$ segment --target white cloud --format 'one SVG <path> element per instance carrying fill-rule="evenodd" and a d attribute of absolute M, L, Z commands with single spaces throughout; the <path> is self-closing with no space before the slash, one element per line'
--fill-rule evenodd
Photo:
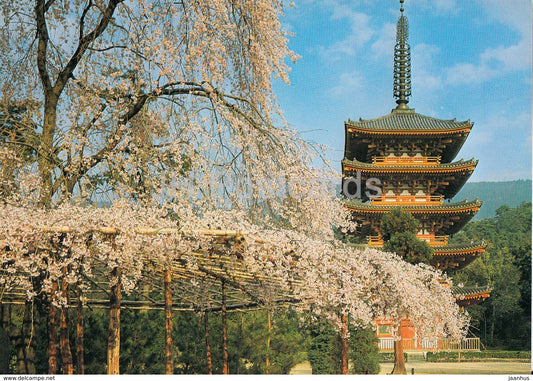
<path fill-rule="evenodd" d="M 412 7 L 422 7 L 428 9 L 430 9 L 435 12 L 441 14 L 439 13 L 456 12 L 457 10 L 457 5 L 456 0 L 416 0 L 416 3 L 411 6 L 410 1 L 408 0 L 406 3 L 406 9 L 410 9 Z"/>
<path fill-rule="evenodd" d="M 372 43 L 371 48 L 372 52 L 376 58 L 389 57 L 392 63 L 392 54 L 394 50 L 395 41 L 396 35 L 396 25 L 391 23 L 385 23 L 378 35 L 378 39 Z"/>
<path fill-rule="evenodd" d="M 460 63 L 447 70 L 447 79 L 451 84 L 480 83 L 514 71 L 530 70 L 532 62 L 531 55 L 532 48 L 531 37 L 531 0 L 475 0 L 480 3 L 486 14 L 488 22 L 497 22 L 519 33 L 520 41 L 513 45 L 486 49 L 479 57 L 478 63 Z"/>
<path fill-rule="evenodd" d="M 369 26 L 370 17 L 366 14 L 354 11 L 347 6 L 335 4 L 333 7 L 333 13 L 332 18 L 335 20 L 339 20 L 346 19 L 350 26 L 349 32 L 344 39 L 336 42 L 329 46 L 321 49 L 322 54 L 331 59 L 339 59 L 341 55 L 347 55 L 352 56 L 356 54 L 357 49 L 361 47 L 369 41 L 376 32 Z"/>
<path fill-rule="evenodd" d="M 475 0 L 480 3 L 486 13 L 490 18 L 519 32 L 523 38 L 528 38 L 531 33 L 531 0 Z"/>
<path fill-rule="evenodd" d="M 417 44 L 412 50 L 412 83 L 413 95 L 418 99 L 425 99 L 429 97 L 443 86 L 443 80 L 442 76 L 436 73 L 434 62 L 434 57 L 440 53 L 440 48 L 434 45 L 422 44 Z"/>
<path fill-rule="evenodd" d="M 447 82 L 451 84 L 464 84 L 466 83 L 477 84 L 514 71 L 530 70 L 532 62 L 531 59 L 531 41 L 523 38 L 518 44 L 506 47 L 502 46 L 495 48 L 487 48 L 480 56 L 478 64 L 468 63 L 460 63 L 449 68 L 446 72 Z"/>
<path fill-rule="evenodd" d="M 364 84 L 364 78 L 358 71 L 353 71 L 348 73 L 342 73 L 340 76 L 336 86 L 331 89 L 331 94 L 336 97 L 343 97 L 347 95 L 353 94 L 361 89 L 365 87 Z"/>

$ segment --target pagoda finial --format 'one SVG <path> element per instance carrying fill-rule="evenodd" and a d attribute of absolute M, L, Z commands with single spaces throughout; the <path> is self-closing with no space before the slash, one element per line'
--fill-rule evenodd
<path fill-rule="evenodd" d="M 394 81 L 393 94 L 397 104 L 396 110 L 406 110 L 410 108 L 407 105 L 411 91 L 411 70 L 410 47 L 408 43 L 408 22 L 407 17 L 403 15 L 404 9 L 403 4 L 405 0 L 400 0 L 400 9 L 401 13 L 397 23 L 397 32 L 395 49 L 394 54 Z"/>

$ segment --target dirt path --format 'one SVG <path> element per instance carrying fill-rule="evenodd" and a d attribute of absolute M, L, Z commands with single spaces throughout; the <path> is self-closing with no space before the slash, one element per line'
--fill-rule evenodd
<path fill-rule="evenodd" d="M 421 361 L 419 362 L 407 362 L 406 365 L 407 372 L 410 374 L 413 367 L 415 374 L 527 374 L 531 374 L 531 364 L 527 362 L 520 362 L 504 361 L 486 362 L 436 363 Z M 382 363 L 380 374 L 390 374 L 393 367 L 393 363 Z"/>
<path fill-rule="evenodd" d="M 488 362 L 435 363 L 420 361 L 406 362 L 406 367 L 409 375 L 413 367 L 415 374 L 506 374 L 522 374 L 527 375 L 531 374 L 532 366 L 529 362 L 524 362 L 502 361 Z M 309 362 L 307 361 L 297 365 L 291 370 L 290 374 L 300 375 L 311 374 L 311 368 Z M 380 374 L 388 374 L 392 371 L 393 363 L 380 363 L 381 369 Z"/>

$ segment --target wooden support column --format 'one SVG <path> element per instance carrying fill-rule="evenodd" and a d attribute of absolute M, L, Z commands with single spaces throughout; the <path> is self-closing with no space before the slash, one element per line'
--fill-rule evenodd
<path fill-rule="evenodd" d="M 22 324 L 23 353 L 23 361 L 24 371 L 20 373 L 36 374 L 35 363 L 35 353 L 34 344 L 35 346 L 34 335 L 35 329 L 37 325 L 35 321 L 34 301 L 25 301 L 24 312 Z"/>
<path fill-rule="evenodd" d="M 57 281 L 52 281 L 51 286 L 51 290 L 50 295 L 48 299 L 47 320 L 48 342 L 47 355 L 48 353 L 48 374 L 57 374 L 58 370 L 57 353 L 57 308 L 54 303 L 56 298 L 55 293 L 57 290 Z"/>
<path fill-rule="evenodd" d="M 76 352 L 77 374 L 84 374 L 84 321 L 83 308 L 82 297 L 83 293 L 81 287 L 81 282 L 78 282 L 76 289 L 76 345 Z"/>
<path fill-rule="evenodd" d="M 120 344 L 120 317 L 121 295 L 121 287 L 120 270 L 116 267 L 111 270 L 111 281 L 112 283 L 110 295 L 109 320 L 108 340 L 107 357 L 107 367 L 108 365 L 107 374 L 119 374 Z"/>
<path fill-rule="evenodd" d="M 62 291 L 62 296 L 66 304 L 62 305 L 60 311 L 60 347 L 62 364 L 62 368 L 63 374 L 73 374 L 73 362 L 70 344 L 69 331 L 69 319 L 68 315 L 69 293 L 69 286 L 67 280 L 66 281 L 67 268 L 63 268 Z"/>
<path fill-rule="evenodd" d="M 223 341 L 223 374 L 229 374 L 229 358 L 228 354 L 227 331 L 226 307 L 226 291 L 225 282 L 226 281 L 222 280 L 222 304 L 221 311 L 222 319 Z"/>
<path fill-rule="evenodd" d="M 166 267 L 165 271 L 164 282 L 165 304 L 165 357 L 166 361 L 165 372 L 167 374 L 174 374 L 173 353 L 172 326 L 172 283 L 171 269 Z"/>
<path fill-rule="evenodd" d="M 272 327 L 271 322 L 271 312 L 269 309 L 267 312 L 267 326 L 268 332 L 267 341 L 266 362 L 265 360 L 266 366 L 266 374 L 270 374 L 270 354 L 271 334 Z"/>
<path fill-rule="evenodd" d="M 341 325 L 342 323 L 341 332 L 341 374 L 348 374 L 348 318 L 346 313 L 341 316 Z"/>
<path fill-rule="evenodd" d="M 205 330 L 206 352 L 208 374 L 211 375 L 213 374 L 212 365 L 212 358 L 210 342 L 209 327 L 208 316 L 208 312 L 207 309 L 204 313 Z"/>

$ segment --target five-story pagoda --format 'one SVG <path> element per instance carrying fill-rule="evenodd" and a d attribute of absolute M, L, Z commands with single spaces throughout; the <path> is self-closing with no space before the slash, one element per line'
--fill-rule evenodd
<path fill-rule="evenodd" d="M 398 20 L 394 62 L 394 97 L 398 106 L 389 114 L 375 119 L 354 121 L 348 120 L 345 124 L 345 150 L 342 162 L 343 192 L 348 199 L 345 204 L 359 224 L 357 236 L 371 246 L 383 246 L 380 230 L 382 216 L 397 207 L 409 212 L 420 221 L 419 239 L 427 241 L 434 250 L 432 265 L 441 270 L 459 269 L 467 265 L 484 251 L 485 245 L 476 244 L 460 247 L 448 245 L 448 237 L 462 229 L 481 207 L 481 201 L 450 202 L 472 174 L 477 164 L 477 160 L 454 160 L 474 125 L 469 121 L 443 120 L 419 114 L 408 105 L 411 88 L 410 48 L 408 42 L 408 22 L 403 10 L 403 0 L 401 0 L 401 15 Z M 457 290 L 457 303 L 463 307 L 479 302 L 489 296 L 490 290 L 485 287 L 467 290 Z M 381 192 L 360 192 L 361 200 L 353 199 L 351 189 L 354 178 L 361 184 L 373 184 L 367 189 L 375 189 L 379 184 Z"/>

